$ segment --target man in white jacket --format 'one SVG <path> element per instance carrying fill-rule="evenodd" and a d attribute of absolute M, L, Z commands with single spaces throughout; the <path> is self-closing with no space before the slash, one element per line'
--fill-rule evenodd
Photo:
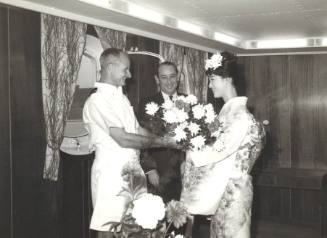
<path fill-rule="evenodd" d="M 139 164 L 139 149 L 154 147 L 176 147 L 175 141 L 171 138 L 158 137 L 151 134 L 146 130 L 139 126 L 129 101 L 122 91 L 122 87 L 125 83 L 126 79 L 131 77 L 130 68 L 130 61 L 127 54 L 121 50 L 113 48 L 109 48 L 102 53 L 100 58 L 101 70 L 101 77 L 99 82 L 95 83 L 96 92 L 90 95 L 84 106 L 83 113 L 83 119 L 90 136 L 90 143 L 95 149 L 95 159 L 92 167 L 91 178 L 92 200 L 94 209 L 91 221 L 90 228 L 98 231 L 98 238 L 105 238 L 112 237 L 112 233 L 108 232 L 110 227 L 105 223 L 112 222 L 119 222 L 126 208 L 126 198 L 118 195 L 121 190 L 124 183 L 121 173 L 123 166 L 128 162 L 134 162 L 142 170 Z"/>

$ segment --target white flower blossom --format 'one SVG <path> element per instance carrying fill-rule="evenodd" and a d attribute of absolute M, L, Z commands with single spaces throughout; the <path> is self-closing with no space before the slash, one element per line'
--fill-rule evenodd
<path fill-rule="evenodd" d="M 206 112 L 214 112 L 214 109 L 212 104 L 211 103 L 207 103 L 209 104 L 204 105 L 204 108 Z"/>
<path fill-rule="evenodd" d="M 182 125 L 177 126 L 174 130 L 175 135 L 174 138 L 177 141 L 175 142 L 180 142 L 181 140 L 186 139 L 187 136 L 185 130 L 184 131 L 185 127 L 184 124 L 180 124 Z"/>
<path fill-rule="evenodd" d="M 197 105 L 195 105 L 192 109 L 193 114 L 195 119 L 202 119 L 200 118 L 204 117 L 205 113 L 205 109 L 204 109 L 203 105 L 199 104 Z"/>
<path fill-rule="evenodd" d="M 167 100 L 162 104 L 162 108 L 166 109 L 164 110 L 169 110 L 173 108 L 174 104 L 171 100 Z"/>
<path fill-rule="evenodd" d="M 136 223 L 141 226 L 145 229 L 155 229 L 158 223 L 158 221 L 163 219 L 165 215 L 165 206 L 161 197 L 153 194 L 148 193 L 133 202 L 134 203 L 134 207 L 132 211 L 132 215 L 135 219 Z"/>
<path fill-rule="evenodd" d="M 213 112 L 207 112 L 206 115 L 205 122 L 209 124 L 210 123 L 211 123 L 215 120 L 216 114 Z"/>
<path fill-rule="evenodd" d="M 209 70 L 207 69 L 211 68 L 215 69 L 222 65 L 222 58 L 223 58 L 220 53 L 213 54 L 211 58 L 206 60 L 205 65 L 205 70 Z"/>
<path fill-rule="evenodd" d="M 188 97 L 182 96 L 184 95 L 179 95 L 178 97 L 177 95 L 177 100 L 184 101 L 182 102 L 187 102 L 186 99 Z"/>
<path fill-rule="evenodd" d="M 188 128 L 190 131 L 192 135 L 193 136 L 197 134 L 200 130 L 200 126 L 196 123 L 191 122 L 188 127 Z"/>
<path fill-rule="evenodd" d="M 171 237 L 178 238 L 184 238 L 184 236 L 180 234 L 175 235 L 175 234 L 174 230 L 172 233 L 171 231 Z"/>
<path fill-rule="evenodd" d="M 213 104 L 208 104 L 204 106 L 206 114 L 205 112 L 205 121 L 206 123 L 210 123 L 213 122 L 216 116 L 215 111 L 214 113 L 214 109 L 212 105 Z"/>
<path fill-rule="evenodd" d="M 202 136 L 197 136 L 193 138 L 190 141 L 193 146 L 195 150 L 200 150 L 205 144 L 205 138 Z"/>
<path fill-rule="evenodd" d="M 177 122 L 181 123 L 186 121 L 188 118 L 188 114 L 183 110 L 176 109 L 175 111 L 174 109 L 174 111 L 176 115 Z"/>
<path fill-rule="evenodd" d="M 145 110 L 147 114 L 152 116 L 156 114 L 155 113 L 159 110 L 159 107 L 157 103 L 151 102 L 147 104 L 146 105 Z"/>
<path fill-rule="evenodd" d="M 164 112 L 163 119 L 164 120 L 168 123 L 177 123 L 177 117 L 175 112 L 173 111 L 175 110 L 168 110 Z"/>
<path fill-rule="evenodd" d="M 198 101 L 196 96 L 192 95 L 188 95 L 185 99 L 185 102 L 191 104 L 191 105 L 195 105 Z"/>

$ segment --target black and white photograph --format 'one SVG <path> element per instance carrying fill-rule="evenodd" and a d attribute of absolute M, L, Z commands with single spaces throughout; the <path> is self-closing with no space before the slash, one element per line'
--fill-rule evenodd
<path fill-rule="evenodd" d="M 52 0 L 0 0 L 0 238 L 327 238 L 327 0 Z"/>

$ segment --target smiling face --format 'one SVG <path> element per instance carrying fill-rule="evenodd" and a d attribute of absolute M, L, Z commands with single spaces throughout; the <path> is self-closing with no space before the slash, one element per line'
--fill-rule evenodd
<path fill-rule="evenodd" d="M 160 87 L 161 91 L 162 91 L 168 95 L 172 95 L 176 92 L 178 85 L 178 81 L 179 81 L 178 77 L 178 73 L 173 65 L 161 65 L 158 70 L 158 76 L 155 76 L 156 80 Z"/>
<path fill-rule="evenodd" d="M 209 76 L 209 87 L 212 91 L 215 98 L 220 98 L 224 96 L 226 92 L 229 80 L 227 79 L 229 78 L 223 78 L 222 76 L 214 75 L 214 74 Z"/>

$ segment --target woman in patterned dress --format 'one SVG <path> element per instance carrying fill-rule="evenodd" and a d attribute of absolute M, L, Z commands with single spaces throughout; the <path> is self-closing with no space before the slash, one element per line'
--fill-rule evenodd
<path fill-rule="evenodd" d="M 249 174 L 263 146 L 264 137 L 265 133 L 261 124 L 257 122 L 246 106 L 247 98 L 243 96 L 238 96 L 238 87 L 237 77 L 234 77 L 237 65 L 235 57 L 227 53 L 222 53 L 222 58 L 215 56 L 218 60 L 216 65 L 212 63 L 206 71 L 210 80 L 209 87 L 212 91 L 215 98 L 222 98 L 225 103 L 218 116 L 221 125 L 216 133 L 217 141 L 205 151 L 188 151 L 184 170 L 181 200 L 186 204 L 189 212 L 197 217 L 197 215 L 207 216 L 211 220 L 210 229 L 210 238 L 250 238 L 251 211 L 253 192 L 251 175 Z"/>

